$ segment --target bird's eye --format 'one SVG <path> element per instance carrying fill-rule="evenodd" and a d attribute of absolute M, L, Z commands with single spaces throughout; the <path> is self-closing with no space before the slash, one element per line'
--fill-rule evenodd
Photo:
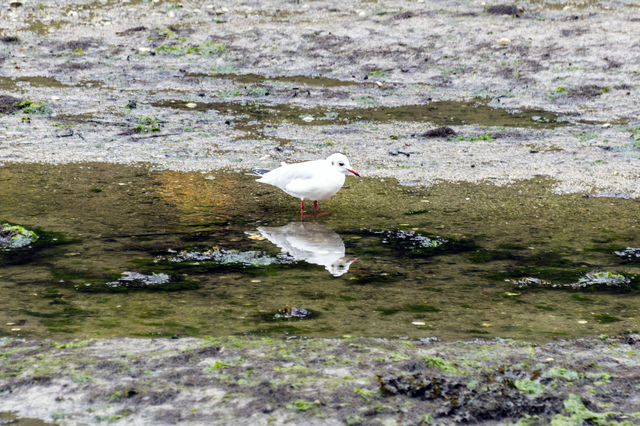
<path fill-rule="evenodd" d="M 343 269 L 344 267 L 345 266 L 341 264 L 340 266 L 339 264 L 339 269 Z"/>
<path fill-rule="evenodd" d="M 342 162 L 337 163 L 340 165 L 338 166 L 344 166 L 344 163 Z"/>

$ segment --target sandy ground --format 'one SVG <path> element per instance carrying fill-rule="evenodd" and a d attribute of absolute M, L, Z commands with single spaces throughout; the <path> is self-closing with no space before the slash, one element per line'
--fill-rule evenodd
<path fill-rule="evenodd" d="M 431 185 L 441 180 L 475 182 L 490 179 L 499 185 L 540 175 L 556 178 L 555 193 L 587 193 L 638 197 L 639 80 L 638 8 L 631 2 L 521 2 L 518 16 L 490 13 L 491 3 L 442 1 L 306 2 L 105 2 L 26 2 L 16 7 L 5 6 L 0 12 L 1 94 L 44 104 L 41 109 L 26 107 L 0 118 L 0 162 L 43 162 L 98 161 L 127 163 L 144 161 L 175 170 L 247 169 L 253 166 L 274 167 L 280 162 L 321 158 L 336 150 L 344 151 L 364 176 L 395 177 L 407 185 Z M 556 115 L 566 126 L 523 119 L 524 127 L 502 127 L 508 120 L 482 115 L 488 106 L 512 112 L 536 110 Z M 427 129 L 449 123 L 465 140 L 420 137 Z M 417 110 L 426 105 L 435 107 L 432 116 L 399 118 L 393 110 L 406 105 Z M 360 120 L 349 115 L 350 108 L 367 109 Z M 389 120 L 367 120 L 376 112 Z M 390 149 L 406 152 L 411 156 L 389 154 Z M 443 101 L 460 101 L 455 109 Z M 258 76 L 281 77 L 268 81 Z"/>

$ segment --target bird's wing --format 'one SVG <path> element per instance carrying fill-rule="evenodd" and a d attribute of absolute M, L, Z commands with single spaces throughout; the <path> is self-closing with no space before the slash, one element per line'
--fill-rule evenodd
<path fill-rule="evenodd" d="M 311 162 L 300 163 L 283 166 L 271 171 L 263 176 L 262 178 L 257 180 L 259 182 L 270 184 L 285 190 L 289 183 L 295 180 L 306 180 L 311 179 L 315 176 L 317 172 L 314 166 L 315 161 Z"/>

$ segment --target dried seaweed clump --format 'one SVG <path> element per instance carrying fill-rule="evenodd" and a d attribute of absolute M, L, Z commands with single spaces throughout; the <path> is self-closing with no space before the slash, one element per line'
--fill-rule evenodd
<path fill-rule="evenodd" d="M 18 225 L 11 225 L 4 223 L 6 224 L 0 224 L 0 251 L 7 251 L 27 246 L 36 241 L 38 237 L 35 232 L 26 229 Z"/>
<path fill-rule="evenodd" d="M 432 129 L 422 134 L 422 137 L 432 138 L 441 137 L 445 137 L 454 136 L 458 134 L 450 127 L 442 126 L 444 127 L 440 127 L 433 129 Z"/>
<path fill-rule="evenodd" d="M 495 5 L 487 8 L 487 13 L 495 15 L 506 15 L 519 16 L 520 13 L 524 11 L 524 9 L 515 5 L 502 4 L 500 5 Z"/>
<path fill-rule="evenodd" d="M 14 112 L 19 109 L 16 105 L 19 103 L 19 99 L 14 98 L 10 96 L 4 95 L 0 95 L 0 114 L 9 114 Z"/>
<path fill-rule="evenodd" d="M 507 418 L 521 413 L 538 414 L 551 414 L 561 410 L 562 400 L 556 395 L 545 395 L 546 387 L 541 383 L 542 379 L 538 371 L 532 373 L 509 369 L 501 368 L 494 373 L 475 380 L 468 376 L 449 376 L 424 372 L 378 375 L 377 380 L 380 384 L 382 393 L 388 396 L 403 394 L 436 402 L 435 417 L 452 416 L 459 421 L 474 423 L 484 420 L 495 420 Z"/>
<path fill-rule="evenodd" d="M 15 43 L 19 42 L 20 39 L 16 36 L 12 36 L 6 35 L 8 36 L 4 36 L 0 37 L 0 41 L 4 42 L 5 43 Z"/>
<path fill-rule="evenodd" d="M 631 283 L 631 280 L 627 277 L 623 275 L 610 272 L 596 271 L 592 271 L 587 273 L 575 283 L 565 284 L 554 284 L 547 280 L 529 277 L 525 277 L 519 280 L 511 280 L 514 285 L 519 288 L 534 287 L 570 288 L 574 289 L 590 287 L 599 287 L 604 288 L 619 287 L 623 287 Z"/>

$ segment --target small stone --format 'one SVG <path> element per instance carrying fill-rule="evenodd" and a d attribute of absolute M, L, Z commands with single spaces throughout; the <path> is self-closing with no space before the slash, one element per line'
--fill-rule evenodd
<path fill-rule="evenodd" d="M 602 125 L 602 128 L 610 128 L 612 126 L 611 123 L 606 123 Z"/>
<path fill-rule="evenodd" d="M 196 13 L 201 13 L 201 10 L 196 8 L 197 9 L 193 9 L 193 12 Z"/>
<path fill-rule="evenodd" d="M 229 10 L 228 8 L 224 7 L 223 7 L 220 9 L 224 12 L 228 12 Z"/>
<path fill-rule="evenodd" d="M 505 46 L 511 43 L 511 40 L 508 38 L 504 37 L 500 39 L 499 39 L 497 43 L 497 44 L 501 46 Z"/>
<path fill-rule="evenodd" d="M 56 101 L 60 99 L 60 97 L 58 96 L 52 96 L 51 99 L 52 101 Z"/>
<path fill-rule="evenodd" d="M 73 129 L 69 128 L 65 129 L 64 129 L 56 133 L 56 137 L 60 138 L 73 136 L 74 132 Z"/>
<path fill-rule="evenodd" d="M 303 120 L 304 121 L 309 123 L 310 122 L 314 121 L 314 118 L 312 117 L 304 117 Z"/>
<path fill-rule="evenodd" d="M 179 336 L 180 335 L 176 334 L 172 336 L 171 339 L 177 340 L 178 338 L 179 340 Z"/>
<path fill-rule="evenodd" d="M 366 12 L 365 11 L 361 11 L 357 14 L 360 16 L 365 16 L 366 14 Z"/>
<path fill-rule="evenodd" d="M 201 92 L 200 94 L 199 92 L 197 96 L 200 97 L 204 97 L 205 95 L 205 93 Z"/>
<path fill-rule="evenodd" d="M 322 404 L 320 400 L 318 399 L 317 398 L 314 402 L 314 404 L 318 405 L 318 406 Z"/>
<path fill-rule="evenodd" d="M 547 358 L 543 361 L 546 362 L 550 362 L 554 361 L 554 358 Z"/>
<path fill-rule="evenodd" d="M 252 283 L 259 283 L 262 281 L 260 280 L 251 280 Z"/>
<path fill-rule="evenodd" d="M 184 105 L 188 108 L 193 108 L 197 107 L 197 104 L 192 102 L 190 102 Z"/>
<path fill-rule="evenodd" d="M 138 50 L 142 52 L 148 52 L 152 49 L 145 47 L 140 47 Z"/>
<path fill-rule="evenodd" d="M 176 16 L 174 12 L 172 11 L 171 11 L 167 13 L 167 16 L 170 18 L 174 18 Z"/>
<path fill-rule="evenodd" d="M 383 83 L 379 81 L 376 81 L 376 84 L 380 87 L 384 86 L 383 85 Z"/>
<path fill-rule="evenodd" d="M 18 328 L 12 328 L 11 331 L 19 331 L 22 329 Z"/>
<path fill-rule="evenodd" d="M 213 180 L 217 179 L 213 176 L 208 176 L 204 178 L 207 180 Z"/>
<path fill-rule="evenodd" d="M 420 322 L 416 321 L 411 323 L 414 325 L 421 326 L 426 324 L 424 322 Z"/>
<path fill-rule="evenodd" d="M 579 324 L 585 324 L 589 321 L 583 320 L 578 321 Z"/>

